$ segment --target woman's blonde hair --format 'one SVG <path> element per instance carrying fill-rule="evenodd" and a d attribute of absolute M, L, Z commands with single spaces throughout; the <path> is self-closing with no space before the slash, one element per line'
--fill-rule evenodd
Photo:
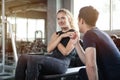
<path fill-rule="evenodd" d="M 63 8 L 59 10 L 58 10 L 57 14 L 61 12 L 62 12 L 66 14 L 66 17 L 67 15 L 70 20 L 71 18 L 70 22 L 70 25 L 72 29 L 75 29 L 74 20 L 73 16 L 70 11 L 64 8 Z"/>

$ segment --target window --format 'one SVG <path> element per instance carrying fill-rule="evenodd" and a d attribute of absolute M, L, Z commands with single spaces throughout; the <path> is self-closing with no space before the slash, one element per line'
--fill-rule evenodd
<path fill-rule="evenodd" d="M 112 2 L 111 0 L 112 6 L 112 16 L 113 14 L 112 19 L 112 29 L 115 30 L 119 29 L 120 31 L 120 0 L 113 0 Z"/>
<path fill-rule="evenodd" d="M 30 41 L 35 39 L 35 34 L 36 36 L 36 38 L 44 38 L 44 33 L 45 23 L 44 19 L 28 19 L 28 24 L 29 22 L 28 27 L 28 37 Z M 41 31 L 43 33 L 36 33 L 38 34 L 34 33 L 37 31 Z"/>
<path fill-rule="evenodd" d="M 45 20 L 43 19 L 31 19 L 21 18 L 17 17 L 15 21 L 15 18 L 13 17 L 8 17 L 8 19 L 6 20 L 10 21 L 10 23 L 15 25 L 16 23 L 16 40 L 31 41 L 35 40 L 35 33 L 36 31 L 40 31 L 43 33 L 39 33 L 39 36 L 37 33 L 37 38 L 45 38 L 45 34 L 44 36 L 45 30 Z"/>
<path fill-rule="evenodd" d="M 119 3 L 120 5 L 120 0 L 113 0 L 115 1 L 111 0 L 74 0 L 74 6 L 75 4 L 74 9 L 74 15 L 77 20 L 77 16 L 79 11 L 81 7 L 85 6 L 89 6 L 90 5 L 96 8 L 99 12 L 99 17 L 96 25 L 99 29 L 104 30 L 111 30 L 120 29 L 120 24 L 119 26 L 120 17 L 119 19 L 120 15 L 119 16 L 120 12 L 120 7 Z"/>

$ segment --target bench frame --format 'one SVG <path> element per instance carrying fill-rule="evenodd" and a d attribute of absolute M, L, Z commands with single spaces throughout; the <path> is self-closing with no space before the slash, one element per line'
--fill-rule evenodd
<path fill-rule="evenodd" d="M 79 71 L 80 70 L 87 67 L 83 66 L 80 66 L 82 67 L 78 67 L 68 68 L 66 72 L 62 74 L 58 74 L 50 75 L 45 75 L 44 74 L 43 79 L 47 80 L 48 79 L 56 79 L 60 78 L 62 80 L 66 77 L 76 75 L 78 75 Z"/>

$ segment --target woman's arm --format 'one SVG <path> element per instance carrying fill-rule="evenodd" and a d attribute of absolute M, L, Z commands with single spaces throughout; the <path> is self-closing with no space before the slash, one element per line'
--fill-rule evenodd
<path fill-rule="evenodd" d="M 53 34 L 49 43 L 47 47 L 47 49 L 48 53 L 52 52 L 58 45 L 60 42 L 62 38 L 69 37 L 70 35 L 66 33 L 59 36 L 60 35 L 55 33 L 57 32 L 53 33 Z"/>
<path fill-rule="evenodd" d="M 47 49 L 48 53 L 52 52 L 56 47 L 61 40 L 62 37 L 58 36 L 60 35 L 55 33 L 57 32 L 53 33 L 53 35 L 51 37 L 50 41 L 47 46 Z"/>
<path fill-rule="evenodd" d="M 70 52 L 75 48 L 73 44 L 71 39 L 70 39 L 66 47 L 64 47 L 60 42 L 57 47 L 58 47 L 59 50 L 64 56 L 69 55 Z"/>
<path fill-rule="evenodd" d="M 73 43 L 74 42 L 75 32 L 68 32 L 62 35 L 69 35 L 67 36 L 71 38 L 70 39 L 69 42 L 68 42 L 66 47 L 63 46 L 63 44 L 59 43 L 57 47 L 58 47 L 59 50 L 64 56 L 69 55 L 69 54 L 75 47 Z"/>

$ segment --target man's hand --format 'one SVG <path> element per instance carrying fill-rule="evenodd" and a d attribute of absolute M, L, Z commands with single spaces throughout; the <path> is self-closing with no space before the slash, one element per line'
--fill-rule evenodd
<path fill-rule="evenodd" d="M 75 32 L 71 34 L 70 37 L 72 41 L 72 42 L 74 45 L 79 41 L 79 37 L 78 32 Z"/>

